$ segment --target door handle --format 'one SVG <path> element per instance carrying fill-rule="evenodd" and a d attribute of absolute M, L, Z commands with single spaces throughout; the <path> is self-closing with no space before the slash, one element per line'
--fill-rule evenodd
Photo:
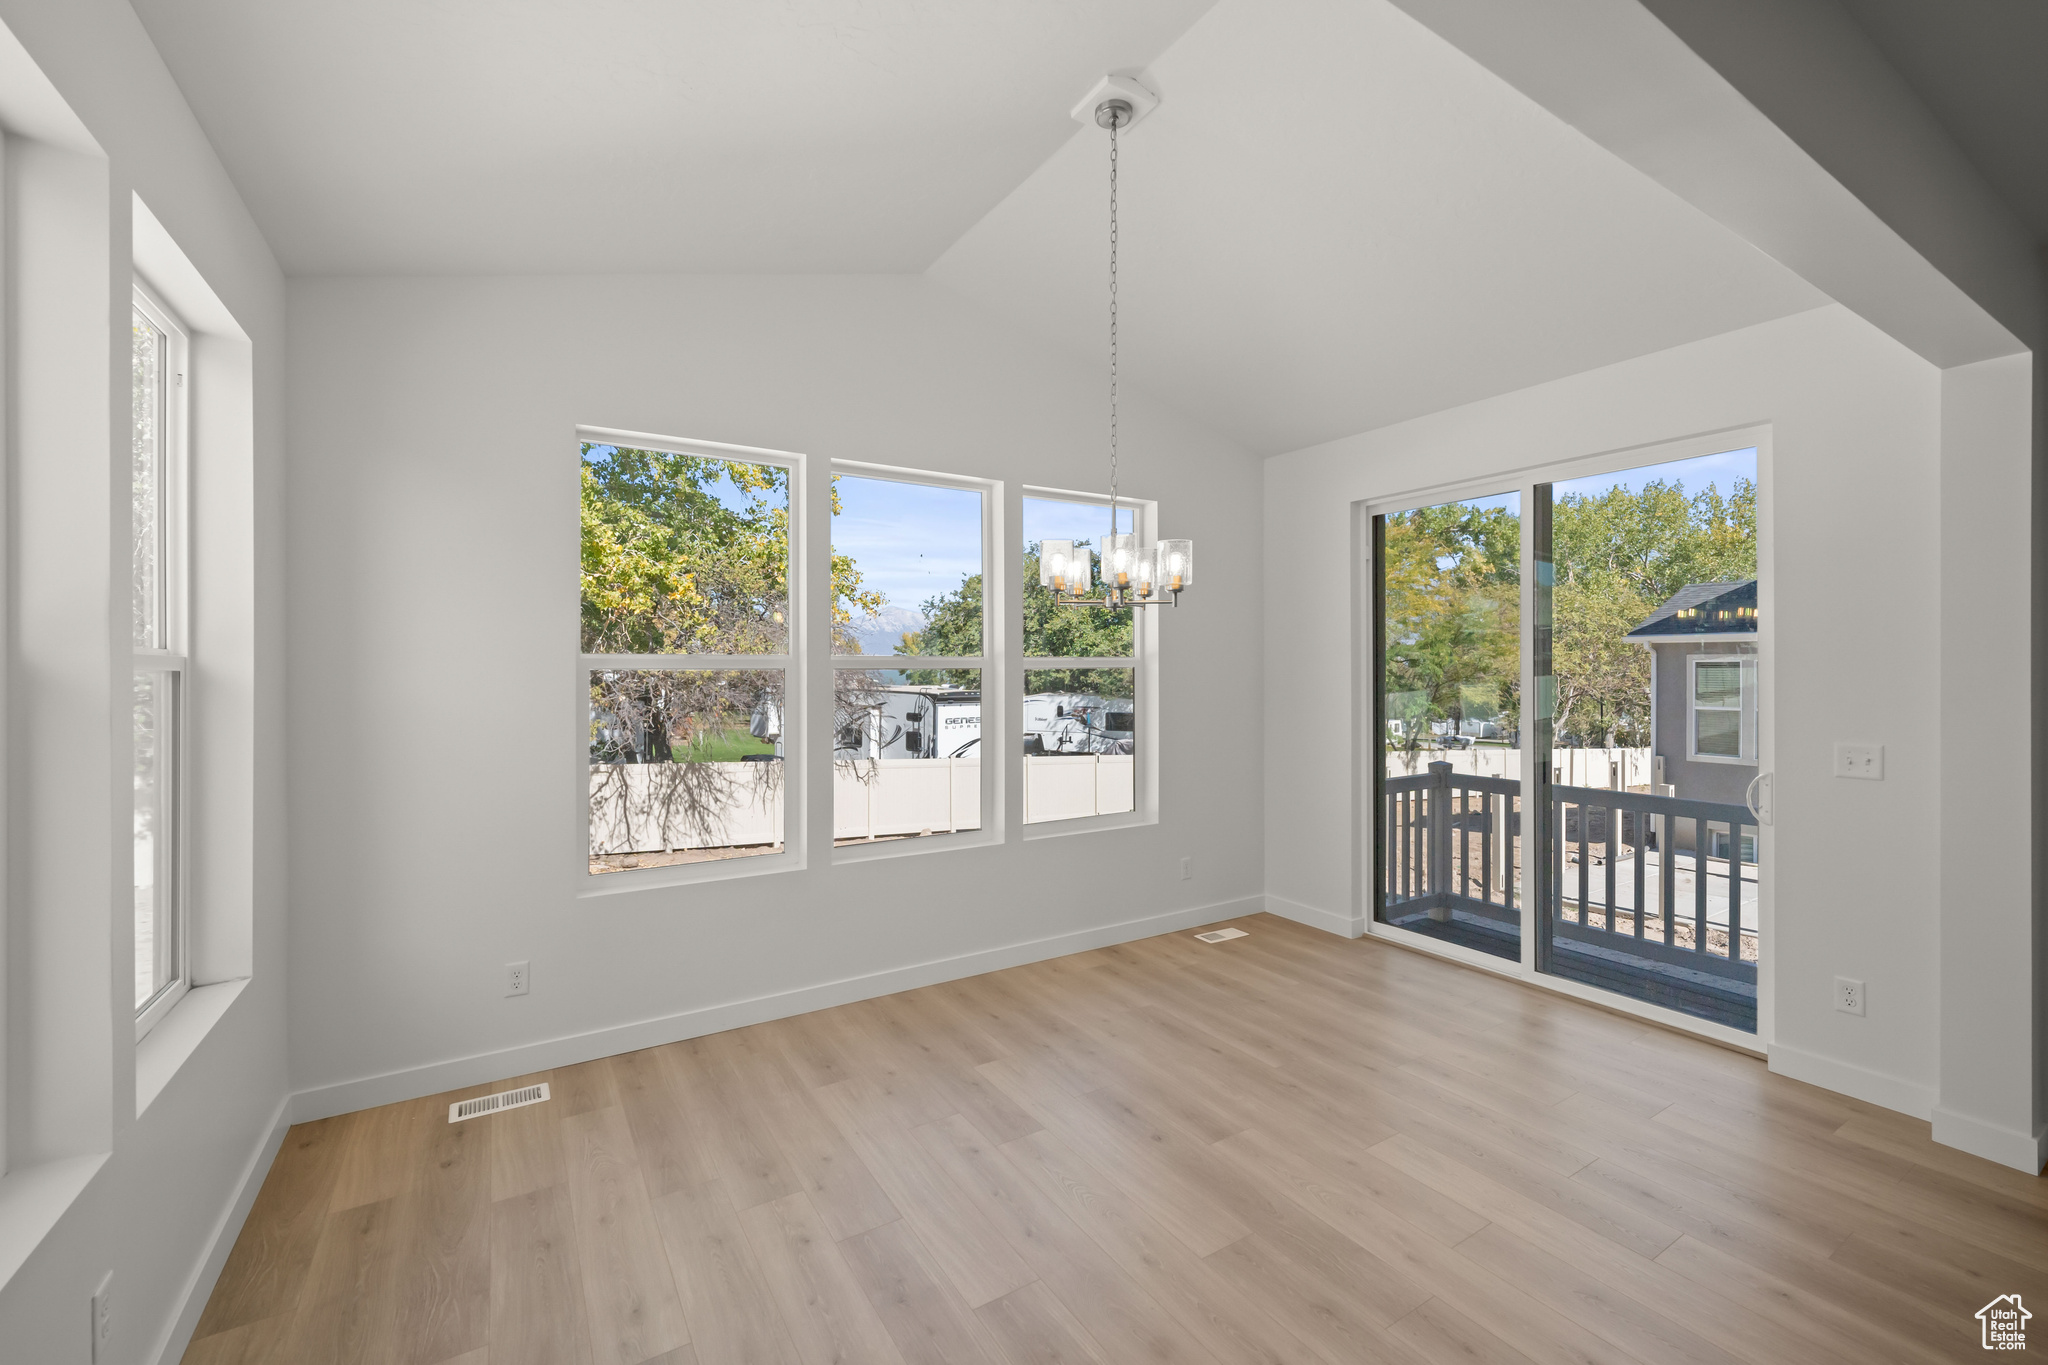
<path fill-rule="evenodd" d="M 1747 787 L 1745 793 L 1745 805 L 1760 825 L 1774 825 L 1773 776 L 1772 772 L 1760 772 Z"/>

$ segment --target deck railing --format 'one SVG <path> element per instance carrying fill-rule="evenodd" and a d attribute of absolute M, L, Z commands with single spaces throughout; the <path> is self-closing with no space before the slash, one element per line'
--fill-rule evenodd
<path fill-rule="evenodd" d="M 1549 787 L 1552 846 L 1537 906 L 1547 937 L 1606 948 L 1628 956 L 1744 982 L 1755 982 L 1755 818 L 1745 807 L 1609 789 L 1554 785 Z M 1379 874 L 1387 910 L 1403 918 L 1422 912 L 1438 922 L 1456 913 L 1520 928 L 1524 863 L 1520 782 L 1453 772 L 1448 763 L 1432 763 L 1426 773 L 1387 778 L 1383 784 L 1385 844 Z M 1726 880 L 1726 896 L 1710 896 L 1710 881 Z M 1681 876 L 1692 882 L 1681 897 Z"/>
<path fill-rule="evenodd" d="M 1520 782 L 1512 779 L 1454 773 L 1450 764 L 1437 762 L 1420 774 L 1388 778 L 1384 785 L 1388 849 L 1382 863 L 1386 905 L 1409 911 L 1426 911 L 1433 920 L 1448 920 L 1454 908 L 1503 924 L 1520 926 Z"/>
<path fill-rule="evenodd" d="M 1551 786 L 1552 826 L 1560 835 L 1553 843 L 1547 911 L 1551 936 L 1618 949 L 1635 956 L 1737 980 L 1755 982 L 1754 940 L 1757 926 L 1753 881 L 1745 930 L 1745 868 L 1753 870 L 1757 819 L 1743 806 L 1596 788 Z M 1722 865 L 1727 886 L 1725 924 L 1710 916 L 1710 887 L 1716 862 Z M 1691 896 L 1681 898 L 1677 886 L 1684 843 L 1691 842 Z M 1625 862 L 1630 870 L 1626 881 L 1614 874 Z M 1750 939 L 1751 957 L 1744 957 L 1745 933 Z M 1648 880 L 1654 854 L 1656 881 Z"/>

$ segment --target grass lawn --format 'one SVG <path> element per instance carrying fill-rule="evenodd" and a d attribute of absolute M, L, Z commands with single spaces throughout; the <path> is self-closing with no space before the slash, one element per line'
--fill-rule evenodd
<path fill-rule="evenodd" d="M 773 744 L 755 737 L 745 727 L 734 727 L 700 735 L 687 749 L 679 748 L 674 751 L 675 762 L 735 762 L 750 754 L 773 754 Z"/>

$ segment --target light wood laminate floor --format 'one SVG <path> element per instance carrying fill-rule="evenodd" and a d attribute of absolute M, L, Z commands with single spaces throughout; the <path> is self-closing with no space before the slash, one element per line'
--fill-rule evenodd
<path fill-rule="evenodd" d="M 1217 946 L 1169 935 L 291 1129 L 208 1304 L 185 1365 L 363 1361 L 401 1365 L 734 1365 L 749 1362 L 1023 1365 L 1027 1362 L 1404 1362 L 1673 1363 L 1954 1361 L 1981 1355 L 1974 1313 L 1998 1294 L 2023 1294 L 2048 1340 L 2048 1183 L 1932 1144 L 1927 1124 L 1767 1073 L 1757 1060 L 1409 951 L 1339 939 L 1265 916 L 1238 922 L 1251 936 Z M 549 1079 L 549 1103 L 449 1125 L 449 1100 Z"/>

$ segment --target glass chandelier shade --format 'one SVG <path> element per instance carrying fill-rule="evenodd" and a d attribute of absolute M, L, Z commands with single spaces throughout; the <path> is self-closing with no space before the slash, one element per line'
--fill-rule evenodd
<path fill-rule="evenodd" d="M 1075 551 L 1077 547 L 1069 540 L 1049 540 L 1042 541 L 1040 549 L 1040 585 L 1057 593 L 1078 593 L 1084 590 L 1083 575 L 1077 569 Z M 1086 553 L 1083 549 L 1080 556 L 1085 563 Z"/>
<path fill-rule="evenodd" d="M 1131 573 L 1131 588 L 1140 599 L 1148 599 L 1158 595 L 1157 547 L 1144 547 L 1137 550 L 1133 558 L 1133 567 Z"/>
<path fill-rule="evenodd" d="M 1194 547 L 1192 539 L 1167 539 L 1159 542 L 1157 549 L 1159 585 L 1163 591 L 1176 592 L 1192 586 L 1194 581 Z"/>
<path fill-rule="evenodd" d="M 1114 534 L 1104 538 L 1102 561 L 1102 577 L 1105 588 L 1123 589 L 1128 588 L 1138 549 L 1136 534 Z"/>

